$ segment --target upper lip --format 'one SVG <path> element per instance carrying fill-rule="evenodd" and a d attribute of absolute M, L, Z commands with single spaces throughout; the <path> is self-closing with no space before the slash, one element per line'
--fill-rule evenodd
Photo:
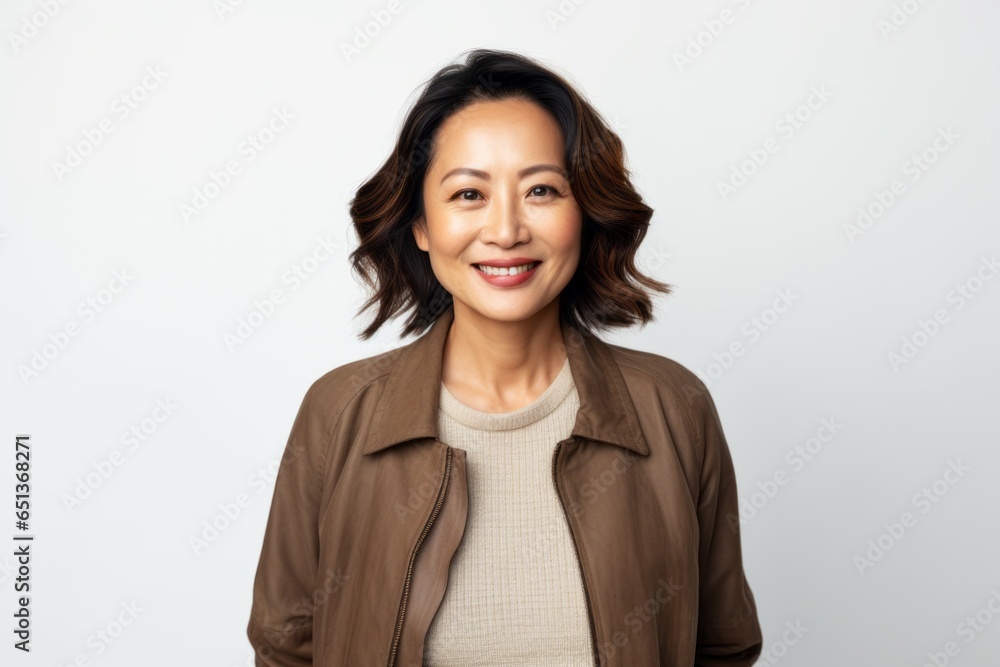
<path fill-rule="evenodd" d="M 540 262 L 540 260 L 530 258 L 516 257 L 517 258 L 504 259 L 486 260 L 475 262 L 473 264 L 502 268 L 508 268 L 520 266 L 537 262 Z"/>

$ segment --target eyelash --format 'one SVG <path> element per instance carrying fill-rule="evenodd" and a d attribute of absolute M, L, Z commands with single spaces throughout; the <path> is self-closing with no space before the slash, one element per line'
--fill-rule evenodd
<path fill-rule="evenodd" d="M 477 201 L 473 199 L 464 199 L 461 195 L 466 192 L 474 192 L 481 195 L 476 189 L 467 188 L 459 191 L 452 196 L 451 200 L 457 199 L 461 201 Z M 540 185 L 533 186 L 529 192 L 541 187 L 547 188 L 550 192 L 550 194 L 556 195 L 560 194 L 558 189 L 552 186 L 545 184 L 538 184 Z"/>

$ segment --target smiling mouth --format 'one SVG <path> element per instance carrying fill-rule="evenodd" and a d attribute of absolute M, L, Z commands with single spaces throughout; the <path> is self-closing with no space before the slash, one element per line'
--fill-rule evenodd
<path fill-rule="evenodd" d="M 496 275 L 500 276 L 507 275 L 515 275 L 529 271 L 539 265 L 542 262 L 534 262 L 514 267 L 496 267 L 479 264 L 473 264 L 478 270 L 488 275 Z"/>

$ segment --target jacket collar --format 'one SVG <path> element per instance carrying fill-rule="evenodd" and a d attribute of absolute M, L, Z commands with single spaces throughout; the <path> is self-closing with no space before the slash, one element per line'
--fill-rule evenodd
<path fill-rule="evenodd" d="M 386 354 L 395 355 L 384 390 L 378 399 L 368 439 L 362 451 L 367 455 L 412 439 L 426 437 L 437 439 L 441 370 L 444 344 L 454 316 L 453 303 L 435 321 L 427 332 L 412 342 Z M 581 402 L 571 434 L 593 440 L 613 444 L 647 456 L 649 450 L 641 431 L 635 408 L 617 364 L 607 344 L 588 331 L 582 331 L 563 322 L 562 330 L 571 372 Z"/>

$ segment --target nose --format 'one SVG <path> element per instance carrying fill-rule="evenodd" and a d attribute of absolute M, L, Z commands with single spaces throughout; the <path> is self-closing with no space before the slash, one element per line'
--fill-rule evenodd
<path fill-rule="evenodd" d="M 529 240 L 529 233 L 525 223 L 525 212 L 521 206 L 516 194 L 496 195 L 487 212 L 484 228 L 481 235 L 482 241 L 486 243 L 494 243 L 501 246 L 509 246 Z"/>

